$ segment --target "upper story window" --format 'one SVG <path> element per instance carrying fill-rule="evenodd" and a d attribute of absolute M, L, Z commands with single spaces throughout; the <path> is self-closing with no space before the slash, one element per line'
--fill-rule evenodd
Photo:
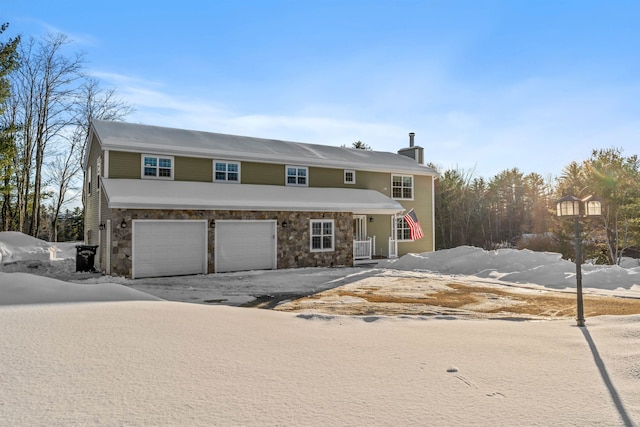
<path fill-rule="evenodd" d="M 225 182 L 240 183 L 240 162 L 234 162 L 222 161 L 214 160 L 214 181 L 219 182 Z"/>
<path fill-rule="evenodd" d="M 96 164 L 96 188 L 100 190 L 100 178 L 102 175 L 102 158 L 100 155 L 97 159 Z"/>
<path fill-rule="evenodd" d="M 286 166 L 286 185 L 291 186 L 308 186 L 308 167 L 294 166 Z"/>
<path fill-rule="evenodd" d="M 356 172 L 353 170 L 344 170 L 344 183 L 347 184 L 355 184 L 356 180 Z"/>
<path fill-rule="evenodd" d="M 413 176 L 409 175 L 392 175 L 392 197 L 395 199 L 413 199 Z"/>
<path fill-rule="evenodd" d="M 311 236 L 310 248 L 311 252 L 326 252 L 334 250 L 334 220 L 311 220 L 311 229 L 310 238 Z"/>
<path fill-rule="evenodd" d="M 174 158 L 171 156 L 159 156 L 144 154 L 142 157 L 142 177 L 145 178 L 166 179 L 170 180 L 173 179 L 174 173 Z"/>
<path fill-rule="evenodd" d="M 92 191 L 92 167 L 90 166 L 88 166 L 86 176 L 86 187 L 87 195 L 91 195 Z"/>

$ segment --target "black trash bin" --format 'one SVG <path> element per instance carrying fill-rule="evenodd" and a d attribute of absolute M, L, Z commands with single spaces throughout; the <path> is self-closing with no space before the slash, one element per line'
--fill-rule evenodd
<path fill-rule="evenodd" d="M 96 251 L 99 246 L 87 245 L 76 245 L 76 272 L 94 272 L 95 270 L 94 266 Z"/>

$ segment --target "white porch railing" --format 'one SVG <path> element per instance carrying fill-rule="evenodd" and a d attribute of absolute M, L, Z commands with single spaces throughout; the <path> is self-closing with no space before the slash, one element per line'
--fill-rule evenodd
<path fill-rule="evenodd" d="M 354 260 L 368 259 L 372 259 L 372 255 L 373 241 L 370 237 L 366 240 L 358 241 L 354 239 L 353 246 L 353 252 L 354 250 L 353 256 Z"/>
<path fill-rule="evenodd" d="M 397 240 L 395 240 L 391 237 L 389 237 L 389 258 L 397 258 L 398 256 L 397 244 Z"/>

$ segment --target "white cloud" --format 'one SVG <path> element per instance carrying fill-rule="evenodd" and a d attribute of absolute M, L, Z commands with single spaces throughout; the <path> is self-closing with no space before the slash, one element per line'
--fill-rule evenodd
<path fill-rule="evenodd" d="M 341 114 L 340 118 L 322 114 L 325 108 L 308 108 L 310 114 L 301 113 L 288 115 L 284 114 L 273 115 L 267 114 L 244 114 L 210 100 L 205 100 L 187 95 L 175 95 L 170 93 L 165 86 L 157 82 L 148 81 L 118 74 L 104 73 L 93 73 L 94 76 L 101 78 L 116 86 L 119 94 L 124 100 L 136 107 L 136 111 L 128 118 L 129 121 L 147 124 L 278 139 L 332 145 L 348 145 L 358 140 L 368 143 L 375 149 L 385 151 L 395 151 L 407 144 L 409 129 L 403 129 L 398 125 L 357 120 L 349 118 L 348 114 Z"/>
<path fill-rule="evenodd" d="M 63 34 L 67 36 L 73 44 L 83 45 L 88 46 L 93 46 L 98 44 L 99 40 L 94 36 L 90 34 L 81 32 L 73 32 L 73 33 L 44 21 L 38 20 L 33 20 L 36 26 L 42 29 L 42 34 L 38 35 L 51 34 Z"/>
<path fill-rule="evenodd" d="M 283 106 L 282 100 L 274 99 L 274 107 L 270 109 L 249 104 L 232 106 L 204 96 L 212 91 L 210 87 L 199 94 L 180 92 L 165 83 L 116 74 L 93 73 L 99 77 L 114 84 L 123 98 L 138 109 L 128 120 L 148 124 L 330 145 L 349 145 L 359 139 L 377 150 L 394 152 L 408 144 L 408 132 L 416 132 L 416 143 L 425 148 L 426 161 L 436 163 L 445 169 L 456 168 L 476 171 L 476 175 L 488 178 L 506 169 L 517 167 L 524 173 L 558 174 L 569 162 L 587 159 L 592 149 L 628 145 L 640 136 L 638 121 L 622 108 L 631 93 L 622 93 L 619 89 L 587 88 L 582 82 L 573 86 L 568 81 L 543 79 L 536 77 L 492 87 L 472 88 L 433 74 L 427 82 L 411 91 L 412 82 L 397 82 L 398 87 L 376 89 L 359 103 L 352 100 L 340 103 L 349 93 L 317 99 L 313 96 L 293 98 L 291 104 Z M 255 97 L 261 97 L 261 105 L 268 105 L 259 92 Z M 249 100 L 247 93 L 237 94 Z M 283 100 L 291 96 L 283 93 Z M 289 91 L 297 90 L 294 84 Z M 270 114 L 264 110 L 278 112 Z"/>

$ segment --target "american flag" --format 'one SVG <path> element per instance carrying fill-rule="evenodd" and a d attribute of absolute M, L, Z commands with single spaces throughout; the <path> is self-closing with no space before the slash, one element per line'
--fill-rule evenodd
<path fill-rule="evenodd" d="M 412 208 L 408 213 L 403 216 L 408 225 L 410 229 L 410 236 L 411 240 L 418 240 L 424 236 L 419 222 L 417 216 Z"/>

